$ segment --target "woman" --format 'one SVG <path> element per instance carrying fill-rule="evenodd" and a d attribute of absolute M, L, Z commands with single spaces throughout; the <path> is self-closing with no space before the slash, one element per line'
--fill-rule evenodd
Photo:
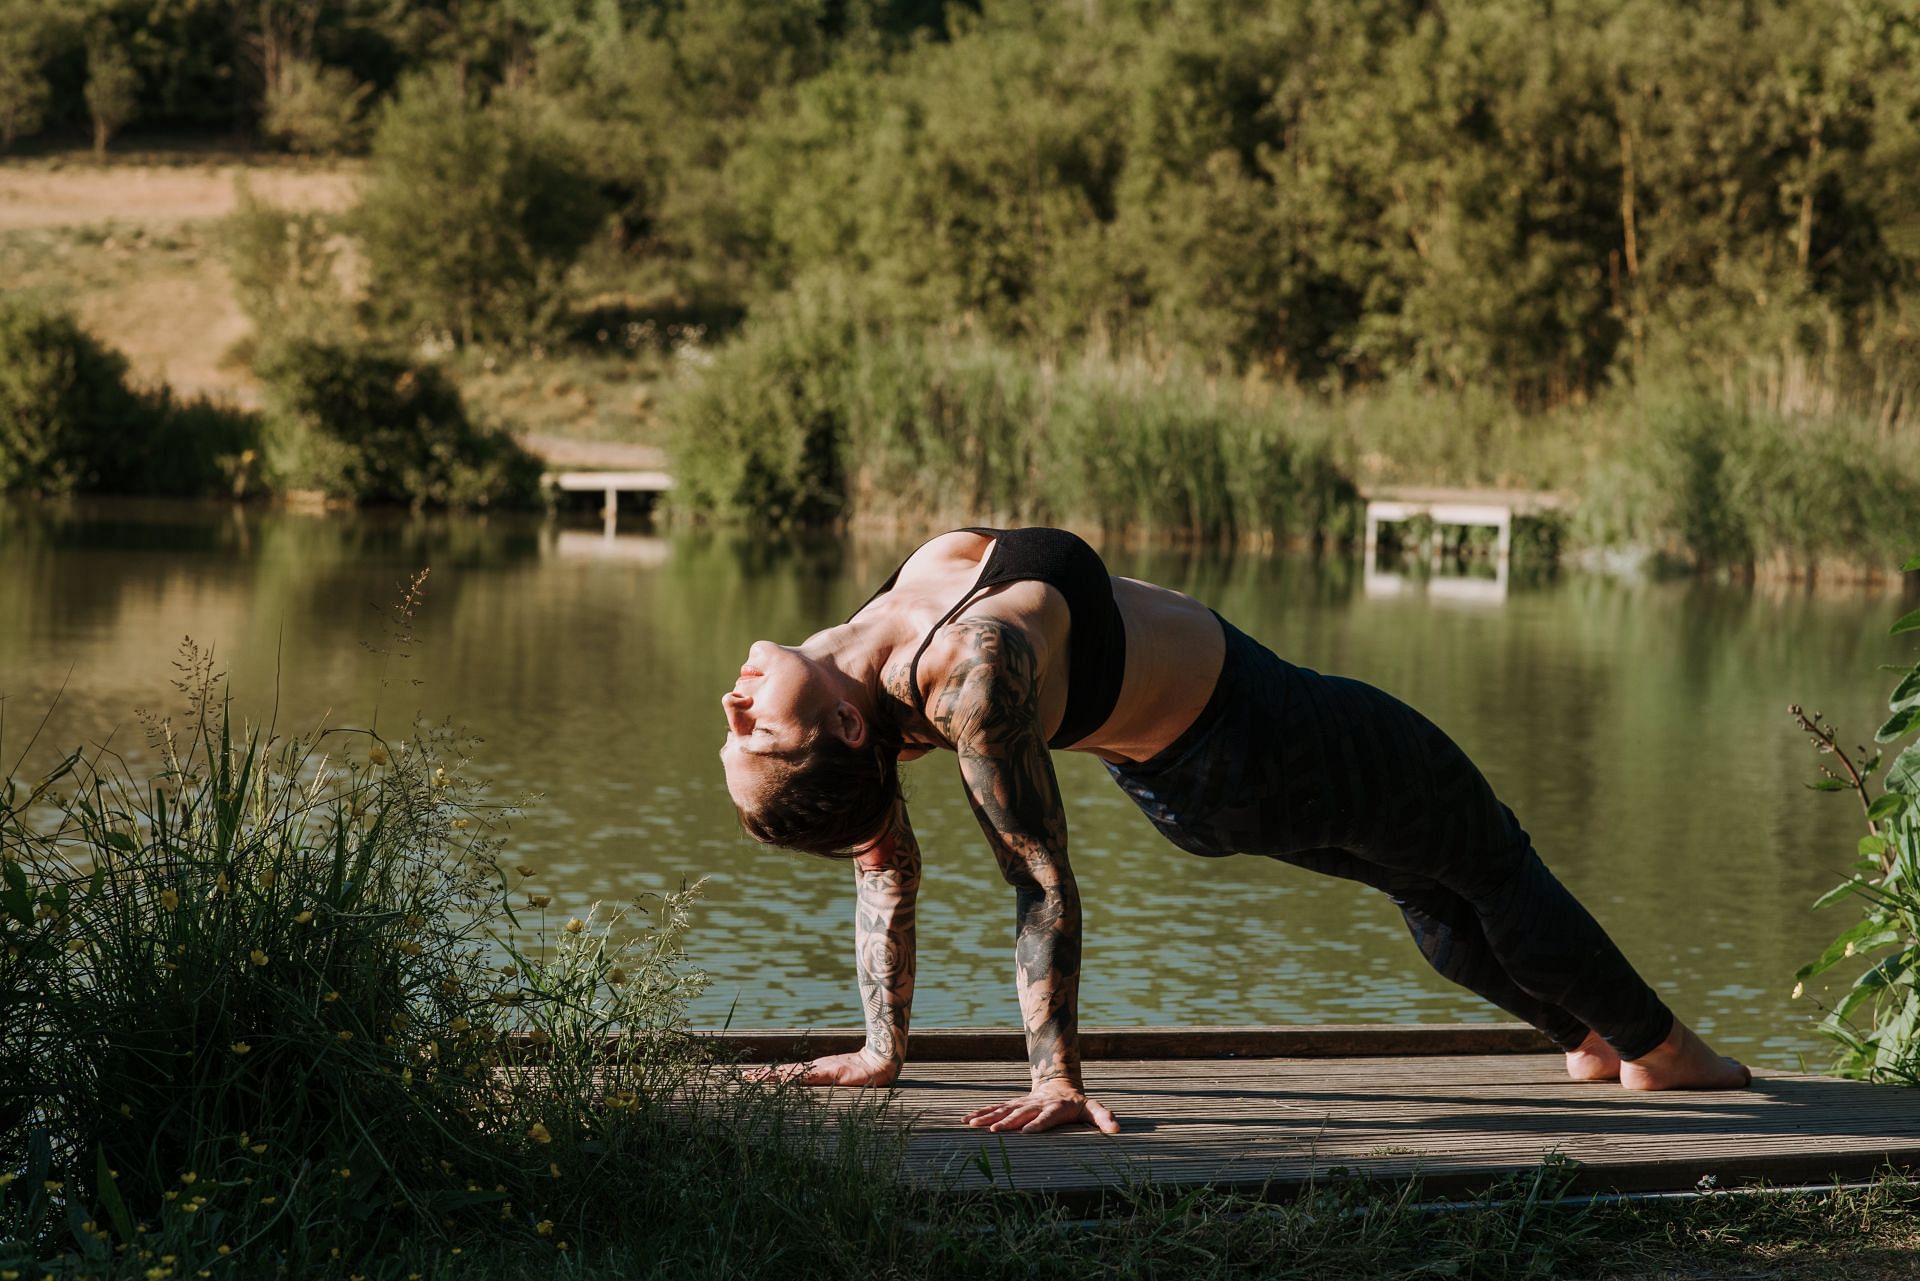
<path fill-rule="evenodd" d="M 914 919 L 921 860 L 898 789 L 897 764 L 938 748 L 956 752 L 967 795 L 1017 903 L 1016 978 L 1033 1082 L 1029 1094 L 968 1115 L 968 1125 L 1036 1132 L 1081 1119 L 1114 1133 L 1112 1112 L 1084 1093 L 1076 1041 L 1081 915 L 1049 749 L 1091 752 L 1172 843 L 1196 855 L 1261 854 L 1379 887 L 1400 907 L 1424 956 L 1442 974 L 1537 1027 L 1566 1052 L 1567 1071 L 1578 1080 L 1616 1079 L 1629 1088 L 1741 1088 L 1751 1077 L 1677 1021 L 1590 916 L 1546 870 L 1517 822 L 1456 745 L 1412 709 L 1362 682 L 1320 675 L 1282 661 L 1189 596 L 1145 582 L 1110 576 L 1094 549 L 1064 530 L 972 528 L 939 535 L 916 550 L 853 617 L 792 647 L 757 641 L 723 705 L 729 731 L 720 756 L 745 829 L 762 842 L 851 859 L 855 870 L 858 977 L 868 1037 L 862 1050 L 777 1069 L 812 1084 L 888 1085 L 904 1063 L 914 975 Z"/>

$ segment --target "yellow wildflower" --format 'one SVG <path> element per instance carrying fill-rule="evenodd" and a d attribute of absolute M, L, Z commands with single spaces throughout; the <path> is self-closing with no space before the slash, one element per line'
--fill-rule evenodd
<path fill-rule="evenodd" d="M 337 991 L 330 991 L 322 997 L 324 1002 L 329 1003 L 337 1002 L 340 998 L 340 993 Z"/>
<path fill-rule="evenodd" d="M 190 1185 L 197 1181 L 197 1173 L 192 1171 L 187 1171 L 181 1175 L 180 1181 L 184 1184 Z"/>
<path fill-rule="evenodd" d="M 543 1123 L 535 1122 L 528 1132 L 530 1137 L 539 1144 L 550 1144 L 553 1138 Z"/>
<path fill-rule="evenodd" d="M 536 874 L 537 869 L 523 865 L 518 865 L 515 869 L 518 874 L 523 878 L 530 878 Z"/>
<path fill-rule="evenodd" d="M 255 1154 L 263 1154 L 269 1146 L 265 1143 L 254 1143 L 249 1146 L 249 1151 Z"/>
<path fill-rule="evenodd" d="M 469 820 L 464 818 L 458 818 L 451 821 L 451 827 L 457 830 L 463 830 L 469 826 Z"/>
<path fill-rule="evenodd" d="M 551 1236 L 555 1227 L 551 1220 L 541 1220 L 535 1227 L 536 1233 L 541 1236 Z"/>
<path fill-rule="evenodd" d="M 269 958 L 263 950 L 255 949 L 250 952 L 249 957 L 252 964 L 257 967 L 263 967 L 267 965 Z"/>
<path fill-rule="evenodd" d="M 529 905 L 535 908 L 542 909 L 547 907 L 551 901 L 551 895 L 545 894 L 530 894 L 528 897 Z"/>
<path fill-rule="evenodd" d="M 311 910 L 303 910 L 293 918 L 295 924 L 302 925 L 307 924 L 313 920 L 314 914 Z"/>
<path fill-rule="evenodd" d="M 343 1043 L 351 1041 L 354 1035 L 352 1031 L 346 1029 L 342 1029 L 336 1033 L 336 1038 Z"/>
<path fill-rule="evenodd" d="M 400 1076 L 401 1083 L 404 1085 L 411 1085 L 414 1075 L 412 1069 L 409 1067 L 402 1069 Z"/>
<path fill-rule="evenodd" d="M 570 917 L 563 928 L 570 934 L 577 934 L 582 932 L 585 927 L 584 921 L 577 917 Z"/>
<path fill-rule="evenodd" d="M 450 1032 L 463 1033 L 471 1027 L 470 1021 L 463 1016 L 457 1016 L 448 1024 Z"/>
<path fill-rule="evenodd" d="M 562 1177 L 560 1167 L 555 1163 L 550 1162 L 549 1171 L 552 1178 L 558 1179 Z"/>
<path fill-rule="evenodd" d="M 227 1244 L 222 1244 L 217 1249 L 217 1253 L 223 1257 L 232 1253 L 232 1247 Z"/>
<path fill-rule="evenodd" d="M 12 1183 L 18 1178 L 17 1174 L 10 1172 L 0 1172 L 0 1189 L 3 1189 Z"/>
<path fill-rule="evenodd" d="M 268 889 L 273 886 L 277 878 L 275 872 L 270 869 L 264 869 L 257 874 L 256 883 L 261 889 Z"/>
<path fill-rule="evenodd" d="M 411 939 L 401 940 L 397 947 L 400 952 L 408 956 L 419 956 L 424 950 L 421 944 Z"/>
<path fill-rule="evenodd" d="M 88 944 L 84 939 L 75 938 L 68 941 L 66 946 L 68 951 L 76 954 L 84 952 L 87 948 Z"/>
<path fill-rule="evenodd" d="M 237 1056 L 242 1056 L 250 1052 L 251 1048 L 247 1042 L 243 1041 L 236 1041 L 230 1045 L 230 1051 Z"/>
<path fill-rule="evenodd" d="M 528 1042 L 537 1047 L 545 1046 L 550 1043 L 550 1035 L 543 1029 L 535 1028 L 528 1033 Z"/>
<path fill-rule="evenodd" d="M 277 1196 L 266 1196 L 259 1199 L 259 1204 L 270 1207 L 276 1204 L 278 1199 Z"/>
<path fill-rule="evenodd" d="M 119 1112 L 124 1117 L 131 1118 L 132 1114 L 132 1110 L 129 1104 L 123 1103 L 119 1105 Z"/>
<path fill-rule="evenodd" d="M 229 881 L 224 871 L 216 873 L 215 886 L 215 892 L 218 894 L 224 894 L 228 892 L 229 888 Z"/>
<path fill-rule="evenodd" d="M 368 753 L 369 763 L 376 765 L 384 765 L 389 763 L 390 757 L 384 746 L 377 742 L 369 746 Z"/>
<path fill-rule="evenodd" d="M 172 912 L 177 910 L 179 902 L 179 895 L 172 887 L 161 891 L 159 898 L 160 905 L 166 912 Z"/>

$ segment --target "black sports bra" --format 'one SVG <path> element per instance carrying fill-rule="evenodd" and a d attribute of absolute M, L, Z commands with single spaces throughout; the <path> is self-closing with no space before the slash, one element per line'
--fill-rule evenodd
<path fill-rule="evenodd" d="M 910 680 L 917 711 L 925 712 L 917 674 L 918 663 L 936 634 L 985 588 L 1016 581 L 1037 580 L 1056 588 L 1064 596 L 1069 610 L 1069 683 L 1066 704 L 1060 725 L 1049 741 L 1049 748 L 1065 748 L 1089 736 L 1107 721 L 1118 701 L 1125 670 L 1126 647 L 1124 623 L 1112 592 L 1112 579 L 1098 553 L 1082 539 L 1067 531 L 1043 526 L 1004 530 L 968 526 L 966 531 L 996 539 L 975 583 L 946 613 L 922 641 L 910 664 Z M 866 603 L 894 588 L 901 571 L 898 566 Z"/>

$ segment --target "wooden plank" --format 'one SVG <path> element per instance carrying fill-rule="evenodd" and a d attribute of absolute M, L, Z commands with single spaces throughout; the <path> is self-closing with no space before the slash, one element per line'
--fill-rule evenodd
<path fill-rule="evenodd" d="M 1525 1024 L 1439 1024 L 1433 1025 L 1329 1025 L 1313 1027 L 1180 1026 L 1145 1028 L 1082 1027 L 1079 1034 L 1082 1060 L 1145 1059 L 1303 1058 L 1529 1054 L 1552 1051 L 1551 1042 Z M 864 1042 L 864 1032 L 856 1029 L 809 1030 L 804 1029 L 703 1031 L 698 1033 L 726 1057 L 743 1062 L 777 1062 L 857 1050 Z M 1027 1056 L 1023 1032 L 1014 1028 L 969 1029 L 914 1029 L 909 1040 L 909 1060 L 948 1063 L 996 1062 L 1023 1065 Z"/>
<path fill-rule="evenodd" d="M 1364 486 L 1361 491 L 1362 500 L 1370 502 L 1387 502 L 1418 506 L 1449 504 L 1503 507 L 1522 515 L 1543 511 L 1561 510 L 1570 505 L 1566 496 L 1552 491 L 1464 487 L 1382 486 Z"/>
<path fill-rule="evenodd" d="M 1762 1071 L 1749 1091 L 1646 1093 L 1627 1092 L 1613 1083 L 1572 1083 L 1554 1055 L 1499 1054 L 1294 1059 L 1107 1060 L 1088 1064 L 1087 1085 L 1121 1117 L 1122 1134 L 1110 1138 L 1083 1127 L 1039 1135 L 992 1135 L 960 1124 L 965 1112 L 1024 1091 L 1024 1064 L 916 1062 L 893 1094 L 898 1116 L 911 1122 L 906 1160 L 909 1177 L 940 1192 L 1008 1191 L 1044 1196 L 1094 1214 L 1121 1188 L 1147 1179 L 1172 1188 L 1206 1186 L 1247 1195 L 1292 1196 L 1305 1186 L 1340 1178 L 1421 1179 L 1424 1196 L 1477 1192 L 1502 1176 L 1528 1171 L 1555 1154 L 1581 1163 L 1571 1185 L 1577 1192 L 1686 1191 L 1708 1177 L 1717 1186 L 1868 1178 L 1889 1168 L 1920 1172 L 1920 1094 L 1898 1088 Z"/>
<path fill-rule="evenodd" d="M 659 470 L 642 470 L 638 471 L 570 471 L 545 473 L 542 481 L 551 487 L 570 492 L 665 492 L 673 487 L 672 477 L 666 472 Z"/>

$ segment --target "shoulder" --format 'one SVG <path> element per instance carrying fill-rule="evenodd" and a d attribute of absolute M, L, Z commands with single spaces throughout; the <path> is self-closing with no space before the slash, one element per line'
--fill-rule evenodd
<path fill-rule="evenodd" d="M 1003 724 L 1012 719 L 1037 719 L 1037 692 L 1040 664 L 1035 644 L 1025 629 L 1013 621 L 988 615 L 970 615 L 951 622 L 934 635 L 918 668 L 927 715 L 934 727 L 956 745 L 973 736 L 984 726 Z"/>

